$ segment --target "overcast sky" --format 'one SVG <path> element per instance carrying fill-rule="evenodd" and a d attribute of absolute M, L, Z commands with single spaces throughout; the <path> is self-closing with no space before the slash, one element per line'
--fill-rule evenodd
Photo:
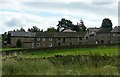
<path fill-rule="evenodd" d="M 118 25 L 118 1 L 116 0 L 50 0 L 52 1 L 48 0 L 17 0 L 13 2 L 13 0 L 0 0 L 0 33 L 4 33 L 4 32 L 16 29 L 20 29 L 21 26 L 27 30 L 27 28 L 31 28 L 32 26 L 36 26 L 41 29 L 45 30 L 49 27 L 55 27 L 56 29 L 56 24 L 57 26 L 59 20 L 61 20 L 61 18 L 65 18 L 70 20 L 75 24 L 77 24 L 78 21 L 79 23 L 81 19 L 83 20 L 85 25 L 87 28 L 92 27 L 100 27 L 103 19 L 105 18 L 109 18 L 112 22 L 114 27 L 115 26 Z"/>

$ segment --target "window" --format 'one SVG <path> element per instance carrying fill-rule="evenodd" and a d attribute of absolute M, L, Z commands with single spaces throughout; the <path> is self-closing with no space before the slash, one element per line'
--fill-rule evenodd
<path fill-rule="evenodd" d="M 88 37 L 85 38 L 88 39 Z"/>
<path fill-rule="evenodd" d="M 28 36 L 26 33 L 25 36 Z"/>
<path fill-rule="evenodd" d="M 77 38 L 79 39 L 79 41 L 83 39 L 81 37 Z"/>
<path fill-rule="evenodd" d="M 62 43 L 58 42 L 58 46 L 62 45 L 60 44 Z"/>
<path fill-rule="evenodd" d="M 65 38 L 63 38 L 63 42 L 65 42 Z"/>
<path fill-rule="evenodd" d="M 60 38 L 57 39 L 60 40 Z"/>
<path fill-rule="evenodd" d="M 42 38 L 42 41 L 45 41 L 45 38 Z"/>
<path fill-rule="evenodd" d="M 83 43 L 81 42 L 79 42 L 79 45 Z"/>
<path fill-rule="evenodd" d="M 104 40 L 101 40 L 101 43 L 104 44 Z"/>
<path fill-rule="evenodd" d="M 71 45 L 73 45 L 72 41 L 70 44 Z"/>
<path fill-rule="evenodd" d="M 120 34 L 116 34 L 119 36 L 120 36 Z"/>
<path fill-rule="evenodd" d="M 40 47 L 40 43 L 37 43 L 37 47 Z"/>
<path fill-rule="evenodd" d="M 52 41 L 52 38 L 49 38 L 49 41 Z"/>
<path fill-rule="evenodd" d="M 53 43 L 49 44 L 49 48 L 50 47 L 54 46 L 51 44 Z"/>
<path fill-rule="evenodd" d="M 112 35 L 115 36 L 115 34 Z"/>
<path fill-rule="evenodd" d="M 37 38 L 37 41 L 40 41 L 40 38 Z"/>
<path fill-rule="evenodd" d="M 96 39 L 96 44 L 98 44 L 98 41 Z"/>

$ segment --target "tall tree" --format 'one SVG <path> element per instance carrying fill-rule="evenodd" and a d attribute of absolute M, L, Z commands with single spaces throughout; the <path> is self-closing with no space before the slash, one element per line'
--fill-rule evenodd
<path fill-rule="evenodd" d="M 80 26 L 82 30 L 82 31 L 86 31 L 86 28 L 82 19 L 80 22 L 81 23 Z"/>
<path fill-rule="evenodd" d="M 24 30 L 22 26 L 20 29 L 20 31 L 25 32 L 25 28 Z"/>
<path fill-rule="evenodd" d="M 11 44 L 10 39 L 11 41 L 11 33 L 8 32 L 7 37 L 7 44 Z"/>
<path fill-rule="evenodd" d="M 112 25 L 113 27 L 111 20 L 108 18 L 104 18 L 102 22 L 101 28 L 111 28 L 112 30 Z"/>
<path fill-rule="evenodd" d="M 62 18 L 60 21 L 58 21 L 58 25 L 57 26 L 58 26 L 57 30 L 61 31 L 60 30 L 62 31 L 66 29 L 73 29 L 74 25 L 72 24 L 72 21 L 66 19 L 65 18 Z M 62 29 L 62 30 L 61 29 Z"/>
<path fill-rule="evenodd" d="M 34 26 L 32 27 L 34 28 L 28 28 L 28 32 L 41 32 L 41 31 L 38 27 Z"/>
<path fill-rule="evenodd" d="M 6 31 L 3 35 L 2 33 L 2 43 L 5 43 L 5 40 L 7 45 L 7 33 Z"/>
<path fill-rule="evenodd" d="M 56 31 L 58 30 L 53 27 L 49 27 L 51 28 L 47 28 L 46 32 L 58 32 Z"/>

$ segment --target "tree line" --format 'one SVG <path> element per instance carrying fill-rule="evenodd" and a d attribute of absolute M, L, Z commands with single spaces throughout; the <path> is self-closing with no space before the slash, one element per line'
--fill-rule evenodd
<path fill-rule="evenodd" d="M 72 24 L 74 23 L 70 20 L 63 18 L 59 21 L 58 22 L 57 26 L 56 24 L 57 28 L 57 29 L 54 27 L 50 27 L 46 29 L 48 30 L 44 31 L 42 31 L 44 30 L 39 28 L 36 26 L 31 27 L 33 28 L 28 28 L 27 31 L 22 27 L 19 29 L 14 30 L 12 31 L 26 32 L 63 32 L 64 30 L 71 29 L 73 31 L 79 32 L 80 31 L 87 31 L 87 28 L 84 24 L 83 20 L 79 21 L 81 22 L 76 24 L 78 25 Z M 112 23 L 110 19 L 108 18 L 104 18 L 102 22 L 102 24 L 100 28 L 111 28 L 112 30 Z"/>
<path fill-rule="evenodd" d="M 77 32 L 83 31 L 87 31 L 87 27 L 85 26 L 83 21 L 81 19 L 80 23 L 76 23 L 78 24 L 76 25 L 75 26 L 71 20 L 68 20 L 64 18 L 63 18 L 59 21 L 58 22 L 57 26 L 56 24 L 57 28 L 57 29 L 53 27 L 46 28 L 48 29 L 46 31 L 42 31 L 44 30 L 39 28 L 35 26 L 31 27 L 33 28 L 28 28 L 27 32 L 63 32 L 65 30 L 70 29 Z M 110 19 L 108 18 L 104 18 L 103 20 L 100 28 L 102 29 L 103 28 L 107 28 L 105 29 L 110 28 L 111 28 L 112 31 L 112 27 L 113 25 Z M 10 44 L 10 34 L 8 32 L 4 32 L 6 33 L 2 34 L 2 42 L 6 44 Z M 22 26 L 20 29 L 14 30 L 12 31 L 26 32 L 24 28 Z"/>

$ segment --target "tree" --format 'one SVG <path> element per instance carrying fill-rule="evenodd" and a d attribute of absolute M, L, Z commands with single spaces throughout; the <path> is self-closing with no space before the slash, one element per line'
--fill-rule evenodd
<path fill-rule="evenodd" d="M 80 26 L 82 30 L 82 31 L 86 31 L 86 28 L 82 19 L 80 22 L 81 23 Z"/>
<path fill-rule="evenodd" d="M 40 30 L 38 27 L 34 26 L 32 27 L 34 28 L 28 28 L 28 32 L 42 32 L 44 30 Z"/>
<path fill-rule="evenodd" d="M 108 18 L 104 18 L 102 22 L 101 28 L 111 28 L 112 31 L 112 25 L 113 27 L 111 20 Z"/>
<path fill-rule="evenodd" d="M 5 43 L 6 46 L 7 44 L 7 32 L 4 32 L 6 33 L 2 34 L 2 43 Z M 5 42 L 6 40 L 6 43 Z"/>
<path fill-rule="evenodd" d="M 77 32 L 81 31 L 80 27 L 77 25 L 75 25 L 72 30 L 76 31 Z"/>
<path fill-rule="evenodd" d="M 65 18 L 62 18 L 60 21 L 58 21 L 58 25 L 57 26 L 58 26 L 57 30 L 61 31 L 60 30 L 62 31 L 66 29 L 73 29 L 74 28 L 74 25 L 72 24 L 72 21 L 66 19 Z M 62 29 L 62 30 L 61 29 Z"/>
<path fill-rule="evenodd" d="M 22 46 L 22 42 L 19 38 L 16 43 L 16 47 L 21 48 Z"/>
<path fill-rule="evenodd" d="M 10 39 L 11 41 L 11 33 L 8 32 L 7 37 L 7 44 L 11 44 Z"/>
<path fill-rule="evenodd" d="M 58 28 L 57 26 L 57 31 L 61 31 L 61 32 L 67 29 L 70 29 L 77 32 L 82 31 L 86 31 L 86 28 L 82 20 L 81 20 L 80 24 L 75 25 L 72 23 L 73 22 L 64 18 L 63 18 L 59 21 L 58 22 L 58 26 L 57 24 Z"/>
<path fill-rule="evenodd" d="M 46 32 L 58 32 L 56 31 L 58 30 L 53 27 L 49 27 L 51 28 L 47 28 Z"/>
<path fill-rule="evenodd" d="M 20 31 L 25 32 L 25 28 L 24 30 L 22 26 L 20 29 Z"/>

